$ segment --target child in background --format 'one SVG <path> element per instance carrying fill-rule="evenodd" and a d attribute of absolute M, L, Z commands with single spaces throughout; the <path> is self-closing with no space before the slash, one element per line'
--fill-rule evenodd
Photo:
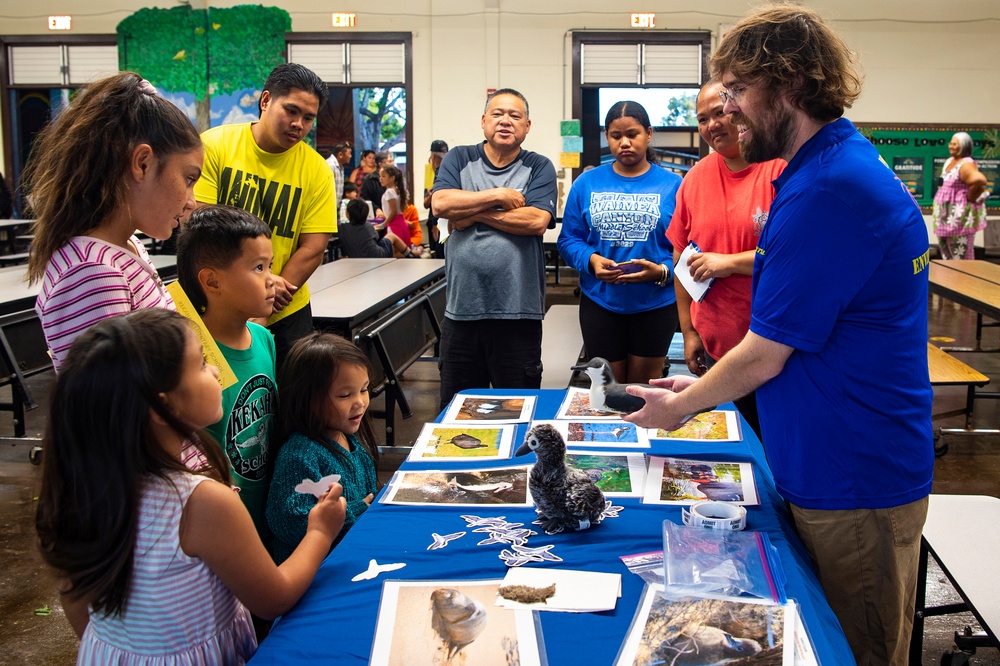
<path fill-rule="evenodd" d="M 294 487 L 306 479 L 316 481 L 329 474 L 339 474 L 347 509 L 343 528 L 336 540 L 335 545 L 369 506 L 377 490 L 376 469 L 378 456 L 375 437 L 368 418 L 370 369 L 367 357 L 355 345 L 334 334 L 315 332 L 294 344 L 279 374 L 280 400 L 277 421 L 277 441 L 283 442 L 277 454 L 274 474 L 268 498 L 267 519 L 274 537 L 272 553 L 279 564 L 292 553 L 307 532 L 309 512 L 317 501 L 314 496 L 297 492 Z"/>
<path fill-rule="evenodd" d="M 35 307 L 57 372 L 74 338 L 99 320 L 147 307 L 175 308 L 142 244 L 134 235 L 136 228 L 153 239 L 167 240 L 182 218 L 194 208 L 193 187 L 201 175 L 203 152 L 199 135 L 185 114 L 158 94 L 154 87 L 135 73 L 125 72 L 88 84 L 38 136 L 21 181 L 30 184 L 32 212 L 36 220 L 28 268 L 29 282 L 43 281 Z"/>
<path fill-rule="evenodd" d="M 411 203 L 403 210 L 403 216 L 407 223 L 411 237 L 411 248 L 422 251 L 423 238 L 420 224 L 419 213 L 415 205 Z"/>
<path fill-rule="evenodd" d="M 275 292 L 270 266 L 273 255 L 270 228 L 254 215 L 241 209 L 219 205 L 199 207 L 190 217 L 178 239 L 178 280 L 238 381 L 223 391 L 222 418 L 206 429 L 221 446 L 229 461 L 233 480 L 264 544 L 270 540 L 264 513 L 270 468 L 269 444 L 277 398 L 275 375 L 276 356 L 274 339 L 266 328 L 248 320 L 270 316 Z"/>
<path fill-rule="evenodd" d="M 141 663 L 148 666 L 203 663 L 243 664 L 257 648 L 248 610 L 270 619 L 291 609 L 306 590 L 343 523 L 345 507 L 339 484 L 332 484 L 310 514 L 307 535 L 282 567 L 276 567 L 255 532 L 250 515 L 223 480 L 228 470 L 220 449 L 210 440 L 198 445 L 211 462 L 211 476 L 191 474 L 178 459 L 183 441 L 198 441 L 197 431 L 218 419 L 222 409 L 218 370 L 204 362 L 201 345 L 190 324 L 178 314 L 164 309 L 147 309 L 99 322 L 73 343 L 53 391 L 43 454 L 42 482 L 36 519 L 42 556 L 61 576 L 60 592 L 66 615 L 81 641 L 77 664 Z"/>
<path fill-rule="evenodd" d="M 412 245 L 410 229 L 402 213 L 409 203 L 404 181 L 400 170 L 391 164 L 381 167 L 379 174 L 380 182 L 385 189 L 381 203 L 381 209 L 384 214 L 386 226 L 390 230 L 404 242 L 409 249 Z"/>
<path fill-rule="evenodd" d="M 339 226 L 348 224 L 346 209 L 348 203 L 352 200 L 358 198 L 358 187 L 352 182 L 349 181 L 344 183 L 344 192 L 343 197 L 340 203 L 338 214 L 338 232 L 339 234 Z"/>
<path fill-rule="evenodd" d="M 365 201 L 355 198 L 347 203 L 346 210 L 348 223 L 340 227 L 339 235 L 343 251 L 349 258 L 384 258 L 410 256 L 411 251 L 400 238 L 390 231 L 386 230 L 384 224 L 375 225 L 368 223 L 369 207 Z"/>

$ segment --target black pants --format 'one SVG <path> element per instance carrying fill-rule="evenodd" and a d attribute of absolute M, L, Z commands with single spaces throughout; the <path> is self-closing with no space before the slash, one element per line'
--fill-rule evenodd
<path fill-rule="evenodd" d="M 734 400 L 734 404 L 742 415 L 763 445 L 759 416 L 755 392 L 752 392 L 742 397 Z M 709 368 L 719 361 L 706 353 L 705 356 Z"/>
<path fill-rule="evenodd" d="M 542 320 L 496 320 L 456 321 L 446 317 L 443 322 L 440 358 L 441 387 L 440 391 L 441 409 L 445 408 L 455 393 L 469 389 L 506 388 L 539 389 L 541 384 L 541 346 Z"/>
<path fill-rule="evenodd" d="M 294 313 L 272 324 L 268 328 L 274 337 L 276 349 L 276 368 L 280 368 L 286 355 L 294 343 L 314 330 L 311 309 L 311 305 L 307 305 Z"/>

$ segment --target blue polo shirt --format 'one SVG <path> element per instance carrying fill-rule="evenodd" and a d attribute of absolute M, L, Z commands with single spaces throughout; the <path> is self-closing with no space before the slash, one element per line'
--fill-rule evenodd
<path fill-rule="evenodd" d="M 777 193 L 758 245 L 752 284 L 751 330 L 760 336 L 795 348 L 780 374 L 757 390 L 763 437 L 778 490 L 789 502 L 810 509 L 884 508 L 912 502 L 930 493 L 934 459 L 931 420 L 932 393 L 927 368 L 927 231 L 919 208 L 904 186 L 847 119 L 828 124 L 803 145 L 774 184 Z"/>

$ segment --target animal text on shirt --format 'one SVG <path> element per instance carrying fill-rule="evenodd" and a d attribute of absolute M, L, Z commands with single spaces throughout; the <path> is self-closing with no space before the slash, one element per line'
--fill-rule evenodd
<path fill-rule="evenodd" d="M 243 209 L 255 215 L 268 224 L 274 234 L 286 238 L 293 238 L 295 223 L 303 188 L 265 179 L 255 174 L 225 166 L 221 173 L 218 192 L 218 203 Z"/>

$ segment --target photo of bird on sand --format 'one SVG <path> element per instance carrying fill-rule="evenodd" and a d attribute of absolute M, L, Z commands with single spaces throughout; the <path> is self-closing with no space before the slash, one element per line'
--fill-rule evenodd
<path fill-rule="evenodd" d="M 626 640 L 616 666 L 651 666 L 655 664 L 670 664 L 690 666 L 706 666 L 716 664 L 781 664 L 786 642 L 791 645 L 790 637 L 786 635 L 786 626 L 793 626 L 793 607 L 779 606 L 733 600 L 701 599 L 668 600 L 658 594 L 662 586 L 648 587 L 636 615 L 632 631 Z"/>
<path fill-rule="evenodd" d="M 705 500 L 725 501 L 743 505 L 758 505 L 759 501 L 754 478 L 752 462 L 707 461 L 651 456 L 649 460 L 643 503 L 688 505 Z"/>
<path fill-rule="evenodd" d="M 408 459 L 412 461 L 435 460 L 464 460 L 469 459 L 486 460 L 509 459 L 516 425 L 481 426 L 469 427 L 474 424 L 437 424 L 429 423 L 424 426 L 413 445 Z"/>
<path fill-rule="evenodd" d="M 390 487 L 382 501 L 388 504 L 467 506 L 500 505 L 515 506 L 531 506 L 532 502 L 528 489 L 528 466 L 473 470 L 396 471 L 389 483 Z"/>
<path fill-rule="evenodd" d="M 475 421 L 481 424 L 494 423 L 513 423 L 529 421 L 533 412 L 535 400 L 535 396 L 491 396 L 458 394 L 447 408 L 442 422 L 464 422 Z"/>
<path fill-rule="evenodd" d="M 371 662 L 383 666 L 426 664 L 437 666 L 463 666 L 468 664 L 506 666 L 513 664 L 527 666 L 540 663 L 537 640 L 529 612 L 506 609 L 495 605 L 501 581 L 443 581 L 387 581 L 384 585 Z"/>

